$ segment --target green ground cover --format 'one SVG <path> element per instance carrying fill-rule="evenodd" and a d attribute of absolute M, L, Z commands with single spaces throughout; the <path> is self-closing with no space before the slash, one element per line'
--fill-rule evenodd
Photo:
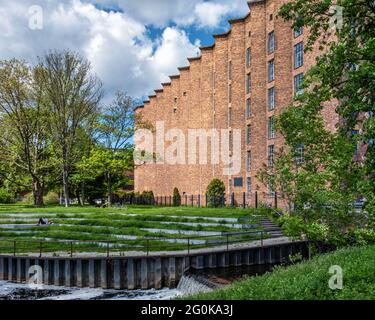
<path fill-rule="evenodd" d="M 364 247 L 353 247 L 339 250 L 335 252 L 323 255 L 316 256 L 311 260 L 296 265 L 285 267 L 277 267 L 275 271 L 266 274 L 262 276 L 254 277 L 236 283 L 223 289 L 218 290 L 211 293 L 198 295 L 186 299 L 231 300 L 375 300 L 375 246 L 371 245 Z M 343 286 L 342 290 L 332 290 L 329 286 L 329 281 L 332 276 L 329 272 L 331 266 L 340 266 L 343 271 Z"/>
<path fill-rule="evenodd" d="M 259 238 L 258 232 L 263 228 L 254 226 L 250 228 L 234 228 L 232 223 L 243 224 L 238 219 L 246 218 L 248 223 L 255 225 L 259 224 L 259 217 L 255 217 L 252 210 L 224 208 L 160 207 L 133 206 L 118 208 L 102 208 L 73 206 L 69 208 L 58 206 L 49 206 L 40 208 L 24 205 L 0 205 L 0 226 L 5 224 L 17 225 L 26 224 L 31 226 L 12 229 L 0 228 L 0 253 L 13 253 L 16 246 L 16 253 L 34 252 L 40 249 L 40 241 L 49 240 L 49 244 L 43 244 L 43 252 L 56 251 L 64 252 L 71 250 L 71 244 L 60 241 L 75 241 L 74 246 L 75 251 L 95 251 L 100 252 L 108 250 L 103 242 L 111 241 L 111 252 L 132 251 L 146 251 L 146 247 L 151 251 L 187 249 L 187 239 L 189 239 L 190 249 L 210 246 L 223 240 L 219 235 L 205 235 L 204 232 L 214 232 L 220 234 L 224 232 L 235 233 L 247 231 L 254 232 L 254 234 L 242 235 L 230 235 L 230 241 L 251 241 Z M 54 221 L 54 225 L 48 226 L 36 227 L 39 218 L 47 218 Z M 225 222 L 225 218 L 232 218 L 236 221 Z M 208 241 L 207 244 L 195 243 L 197 241 Z M 129 236 L 136 237 L 135 239 L 125 239 Z M 176 238 L 178 243 L 173 243 Z M 215 221 L 209 218 L 216 218 Z"/>

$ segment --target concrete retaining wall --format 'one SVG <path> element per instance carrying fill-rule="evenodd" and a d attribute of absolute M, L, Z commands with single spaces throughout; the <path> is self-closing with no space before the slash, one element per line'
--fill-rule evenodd
<path fill-rule="evenodd" d="M 307 252 L 306 242 L 296 242 L 270 246 L 200 254 L 169 256 L 132 257 L 104 258 L 43 258 L 0 256 L 0 280 L 23 283 L 29 280 L 29 269 L 32 265 L 41 267 L 43 284 L 61 286 L 82 288 L 86 287 L 95 288 L 126 289 L 130 290 L 137 289 L 159 289 L 167 287 L 172 288 L 176 287 L 183 274 L 191 268 L 196 269 L 273 264 L 287 261 L 291 254 L 301 253 L 306 256 Z"/>

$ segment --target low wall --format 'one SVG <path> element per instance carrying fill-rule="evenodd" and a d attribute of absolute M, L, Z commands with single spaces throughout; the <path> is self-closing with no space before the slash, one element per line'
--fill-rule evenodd
<path fill-rule="evenodd" d="M 29 281 L 29 271 L 31 266 L 39 266 L 42 273 L 42 284 L 60 286 L 84 288 L 84 287 L 109 289 L 148 289 L 175 288 L 185 272 L 191 269 L 199 269 L 274 264 L 288 261 L 290 254 L 302 253 L 305 257 L 307 253 L 307 246 L 305 242 L 293 242 L 276 245 L 208 253 L 171 256 L 167 254 L 163 256 L 135 257 L 101 258 L 40 258 L 9 256 L 0 256 L 0 280 L 22 283 Z"/>

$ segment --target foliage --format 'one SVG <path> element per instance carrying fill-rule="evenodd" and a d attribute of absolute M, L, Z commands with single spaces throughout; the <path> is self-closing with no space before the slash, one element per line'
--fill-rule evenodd
<path fill-rule="evenodd" d="M 125 173 L 127 170 L 131 170 L 131 151 L 118 150 L 116 153 L 111 150 L 100 148 L 96 148 L 91 151 L 90 157 L 83 157 L 82 161 L 78 165 L 81 174 L 80 179 L 85 180 L 89 183 L 89 182 L 104 176 L 104 185 L 106 186 L 108 198 L 112 199 L 114 190 L 117 190 L 127 182 L 127 178 L 125 177 Z"/>
<path fill-rule="evenodd" d="M 154 203 L 154 199 L 155 199 L 153 191 L 143 191 L 140 196 L 141 204 L 148 204 L 146 205 L 152 204 Z"/>
<path fill-rule="evenodd" d="M 8 191 L 8 190 L 4 188 L 0 188 L 0 203 L 3 204 L 10 204 L 14 202 L 14 198 L 13 194 Z"/>
<path fill-rule="evenodd" d="M 49 193 L 45 196 L 44 197 L 44 203 L 47 205 L 55 205 L 60 203 L 59 195 L 57 193 L 53 192 L 47 192 Z"/>
<path fill-rule="evenodd" d="M 375 154 L 374 147 L 375 128 L 374 124 L 375 76 L 374 49 L 375 23 L 374 6 L 372 2 L 348 0 L 331 1 L 327 0 L 310 1 L 294 0 L 284 5 L 279 13 L 282 17 L 292 21 L 295 28 L 304 27 L 309 36 L 307 51 L 319 46 L 321 52 L 316 64 L 305 76 L 302 94 L 297 95 L 293 104 L 282 113 L 278 120 L 278 128 L 286 142 L 286 147 L 279 150 L 275 163 L 271 166 L 265 166 L 258 176 L 266 183 L 272 178 L 279 194 L 288 204 L 288 213 L 283 222 L 285 227 L 291 234 L 302 235 L 313 241 L 328 241 L 338 245 L 343 245 L 352 241 L 350 235 L 356 230 L 373 228 L 374 214 L 374 198 Z M 322 110 L 335 111 L 340 118 L 336 131 L 327 130 Z M 342 6 L 342 26 L 331 27 L 335 13 L 335 5 Z M 367 208 L 363 211 L 353 209 L 353 203 L 362 197 L 366 199 Z M 336 105 L 336 110 L 331 109 Z"/>
<path fill-rule="evenodd" d="M 213 207 L 217 207 L 221 205 L 222 201 L 225 196 L 225 186 L 223 182 L 219 179 L 213 179 L 210 183 L 207 188 L 207 193 L 209 204 L 209 205 Z"/>
<path fill-rule="evenodd" d="M 176 207 L 181 206 L 181 196 L 179 191 L 178 188 L 174 188 L 173 193 L 173 205 Z"/>
<path fill-rule="evenodd" d="M 61 172 L 65 202 L 66 207 L 69 205 L 69 178 L 74 162 L 74 152 L 78 146 L 80 130 L 89 131 L 95 122 L 98 112 L 98 106 L 102 96 L 102 85 L 100 81 L 93 73 L 89 62 L 77 54 L 67 51 L 61 52 L 55 51 L 47 54 L 40 60 L 38 65 L 35 70 L 34 77 L 38 87 L 43 88 L 43 96 L 48 118 L 46 122 L 48 126 L 48 131 L 53 143 L 53 150 L 60 163 Z"/>
<path fill-rule="evenodd" d="M 187 299 L 212 300 L 373 300 L 375 287 L 375 266 L 374 262 L 375 250 L 375 245 L 364 247 L 356 247 L 343 249 L 333 253 L 317 256 L 309 261 L 287 267 L 277 267 L 276 270 L 263 276 L 253 277 L 216 291 L 207 294 L 203 294 L 193 297 L 187 297 Z M 332 290 L 329 286 L 329 281 L 332 276 L 329 272 L 330 266 L 339 265 L 343 270 L 344 280 L 343 290 Z"/>
<path fill-rule="evenodd" d="M 31 205 L 34 203 L 34 197 L 32 193 L 28 193 L 24 195 L 22 199 L 22 203 L 24 204 Z"/>
<path fill-rule="evenodd" d="M 43 204 L 43 190 L 47 182 L 51 175 L 53 162 L 50 160 L 51 150 L 50 145 L 48 140 L 47 123 L 46 119 L 47 113 L 44 107 L 44 95 L 42 89 L 35 80 L 34 74 L 35 70 L 30 67 L 24 62 L 13 59 L 8 61 L 0 61 L 0 128 L 2 132 L 0 139 L 0 161 L 4 163 L 3 169 L 6 177 L 16 183 L 20 183 L 22 179 L 18 176 L 28 176 L 30 179 L 28 188 L 32 190 L 34 195 L 34 204 L 39 206 Z"/>

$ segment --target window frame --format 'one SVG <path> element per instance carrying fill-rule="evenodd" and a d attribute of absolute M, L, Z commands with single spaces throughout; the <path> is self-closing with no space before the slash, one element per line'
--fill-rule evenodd
<path fill-rule="evenodd" d="M 276 138 L 275 121 L 275 116 L 270 116 L 268 119 L 268 139 L 271 140 L 275 139 Z"/>
<path fill-rule="evenodd" d="M 304 63 L 304 43 L 303 41 L 298 43 L 294 46 L 294 69 L 297 69 L 303 67 Z"/>
<path fill-rule="evenodd" d="M 247 98 L 246 101 L 246 117 L 247 119 L 251 118 L 252 114 L 252 111 L 251 98 Z"/>
<path fill-rule="evenodd" d="M 268 62 L 268 82 L 272 82 L 275 81 L 275 60 L 273 59 L 269 61 Z M 271 67 L 272 65 L 272 69 Z"/>
<path fill-rule="evenodd" d="M 303 82 L 304 73 L 300 73 L 294 76 L 294 95 L 297 96 L 303 93 L 304 89 L 300 87 Z M 300 79 L 298 83 L 297 82 L 297 79 Z M 298 88 L 297 84 L 300 86 Z M 298 89 L 300 90 L 297 90 Z"/>
<path fill-rule="evenodd" d="M 272 31 L 268 33 L 268 45 L 267 43 L 268 49 L 268 54 L 271 54 L 275 52 L 276 48 L 276 42 L 275 31 Z"/>
<path fill-rule="evenodd" d="M 276 98 L 275 86 L 272 86 L 272 87 L 268 89 L 268 111 L 272 111 L 275 110 L 276 100 L 275 102 Z M 272 95 L 271 93 L 272 91 Z"/>

